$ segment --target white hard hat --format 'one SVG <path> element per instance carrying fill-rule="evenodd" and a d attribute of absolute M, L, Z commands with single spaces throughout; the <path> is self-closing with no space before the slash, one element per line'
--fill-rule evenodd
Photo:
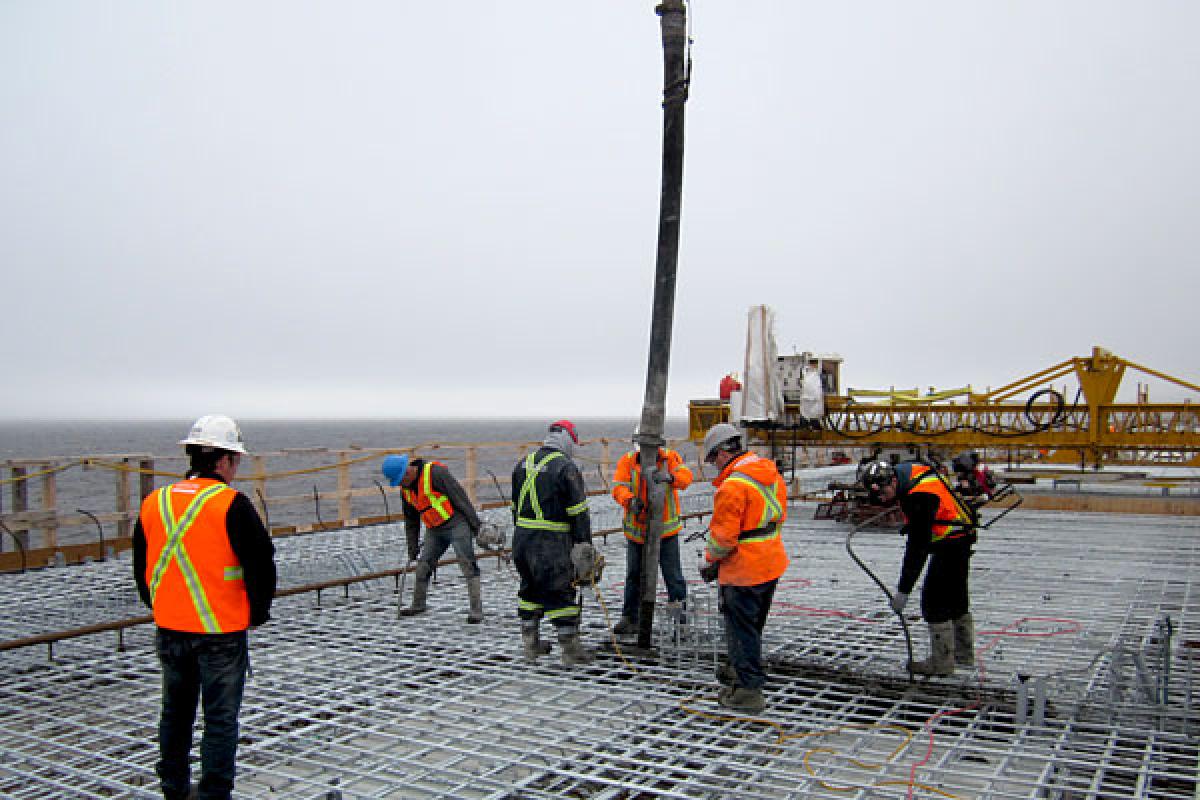
<path fill-rule="evenodd" d="M 239 427 L 230 417 L 223 415 L 207 415 L 200 418 L 193 424 L 187 437 L 178 443 L 182 445 L 196 445 L 215 448 L 242 454 L 247 453 L 243 443 Z"/>
<path fill-rule="evenodd" d="M 705 461 L 710 463 L 714 458 L 718 447 L 732 440 L 741 438 L 742 432 L 736 427 L 727 423 L 718 423 L 708 430 L 704 438 L 702 449 L 702 454 Z"/>

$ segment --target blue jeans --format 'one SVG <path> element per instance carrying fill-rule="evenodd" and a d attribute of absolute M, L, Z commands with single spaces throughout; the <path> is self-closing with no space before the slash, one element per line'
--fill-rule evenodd
<path fill-rule="evenodd" d="M 680 602 L 686 599 L 687 585 L 681 567 L 679 535 L 660 540 L 659 564 L 666 588 L 669 601 Z M 643 545 L 626 540 L 627 547 L 626 558 L 626 572 L 622 616 L 635 623 L 639 618 Z"/>
<path fill-rule="evenodd" d="M 729 660 L 737 675 L 737 686 L 752 689 L 761 689 L 766 679 L 762 661 L 761 643 L 763 630 L 769 613 L 778 580 L 752 586 L 720 586 L 720 608 L 726 623 L 726 635 Z"/>
<path fill-rule="evenodd" d="M 185 633 L 159 628 L 156 637 L 157 650 L 162 669 L 162 704 L 159 728 L 160 761 L 155 765 L 166 800 L 186 797 L 190 787 L 189 756 L 198 701 L 203 698 L 204 731 L 201 743 L 201 775 L 198 798 L 229 799 L 234 785 L 238 736 L 238 719 L 248 664 L 248 647 L 246 631 L 223 634 L 205 634 Z"/>

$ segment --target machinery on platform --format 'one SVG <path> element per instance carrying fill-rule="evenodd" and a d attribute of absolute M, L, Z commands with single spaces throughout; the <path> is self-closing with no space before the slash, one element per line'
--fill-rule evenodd
<path fill-rule="evenodd" d="M 786 461 L 800 448 L 869 452 L 883 447 L 907 452 L 916 457 L 947 459 L 962 451 L 976 451 L 1013 462 L 1084 466 L 1127 465 L 1200 466 L 1200 386 L 1122 358 L 1096 346 L 1090 355 L 1070 358 L 989 391 L 977 392 L 970 387 L 921 394 L 915 390 L 839 390 L 841 358 L 807 353 L 776 358 L 776 374 L 766 386 L 787 386 L 798 365 L 807 373 L 808 398 L 785 391 L 773 410 L 768 402 L 766 414 L 731 414 L 731 401 L 696 399 L 689 404 L 689 437 L 698 443 L 712 424 L 731 421 L 747 429 L 750 442 L 771 448 L 772 454 Z M 1133 370 L 1186 391 L 1182 402 L 1150 402 L 1148 385 L 1139 384 L 1135 402 L 1115 402 L 1125 372 Z M 811 397 L 814 376 L 821 387 L 818 404 Z M 752 375 L 743 378 L 750 394 Z"/>

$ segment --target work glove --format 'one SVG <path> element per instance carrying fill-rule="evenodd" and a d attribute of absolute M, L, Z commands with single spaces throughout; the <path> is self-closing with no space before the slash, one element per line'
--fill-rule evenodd
<path fill-rule="evenodd" d="M 902 613 L 909 599 L 909 594 L 897 591 L 890 596 L 890 604 L 893 610 L 898 614 Z"/>
<path fill-rule="evenodd" d="M 480 547 L 487 550 L 495 550 L 502 549 L 505 544 L 505 534 L 493 523 L 483 523 L 476 535 L 476 544 Z"/>
<path fill-rule="evenodd" d="M 570 557 L 576 576 L 576 580 L 580 583 L 587 583 L 598 582 L 602 573 L 604 562 L 603 556 L 599 555 L 592 544 L 587 542 L 580 542 L 572 546 Z"/>
<path fill-rule="evenodd" d="M 654 473 L 653 481 L 660 483 L 673 484 L 674 479 L 674 475 L 667 470 L 659 470 Z"/>
<path fill-rule="evenodd" d="M 644 501 L 637 497 L 634 497 L 630 499 L 628 506 L 628 510 L 631 515 L 636 516 L 640 515 L 645 510 L 646 506 Z"/>
<path fill-rule="evenodd" d="M 700 576 L 705 583 L 711 583 L 717 579 L 719 570 L 719 562 L 707 563 L 703 566 L 699 568 L 699 572 Z"/>

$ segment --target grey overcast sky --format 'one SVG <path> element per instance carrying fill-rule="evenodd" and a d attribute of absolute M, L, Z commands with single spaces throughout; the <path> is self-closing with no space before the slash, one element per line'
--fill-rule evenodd
<path fill-rule="evenodd" d="M 662 52 L 654 0 L 465 0 L 461 2 L 58 2 L 7 0 L 0 4 L 0 251 L 4 299 L 0 417 L 188 417 L 215 411 L 241 416 L 637 415 L 644 391 L 660 189 Z M 1134 361 L 1196 382 L 1196 301 L 1200 280 L 1200 4 L 1192 0 L 701 1 L 690 5 L 695 67 L 687 117 L 682 233 L 667 413 L 685 414 L 688 398 L 714 395 L 721 374 L 741 369 L 747 308 L 763 302 L 776 308 L 779 348 L 841 353 L 851 387 L 999 385 L 1100 345 Z"/>

